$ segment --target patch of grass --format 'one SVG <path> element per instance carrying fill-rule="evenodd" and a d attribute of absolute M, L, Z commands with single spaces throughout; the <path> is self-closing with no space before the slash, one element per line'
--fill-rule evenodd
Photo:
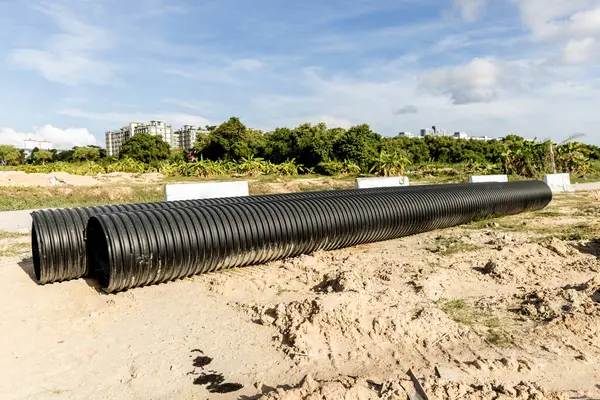
<path fill-rule="evenodd" d="M 484 310 L 473 307 L 464 300 L 460 299 L 449 300 L 441 299 L 436 302 L 436 305 L 454 321 L 461 324 L 468 326 L 483 336 L 492 344 L 499 347 L 507 347 L 514 344 L 510 336 L 503 328 L 505 324 L 500 318 L 489 311 Z"/>
<path fill-rule="evenodd" d="M 600 228 L 598 225 L 589 223 L 579 223 L 564 227 L 561 231 L 552 236 L 554 236 L 561 240 L 570 241 L 575 241 L 597 239 L 600 235 Z"/>
<path fill-rule="evenodd" d="M 497 329 L 489 329 L 486 338 L 490 343 L 496 346 L 501 347 L 508 347 L 514 344 L 514 343 L 510 337 L 505 331 Z"/>
<path fill-rule="evenodd" d="M 600 206 L 596 205 L 588 205 L 577 209 L 576 213 L 572 215 L 578 216 L 587 217 L 598 217 L 600 214 Z"/>
<path fill-rule="evenodd" d="M 434 253 L 444 256 L 448 256 L 456 254 L 474 251 L 484 248 L 481 246 L 465 243 L 461 241 L 457 238 L 448 238 L 440 237 L 436 239 L 435 246 L 428 249 L 428 250 Z"/>
<path fill-rule="evenodd" d="M 569 224 L 553 224 L 555 225 L 541 224 L 537 225 L 531 224 L 526 220 L 506 219 L 499 219 L 497 220 L 480 221 L 464 226 L 468 229 L 490 229 L 502 232 L 524 232 L 542 236 L 533 241 L 554 237 L 561 240 L 568 241 L 590 240 L 600 238 L 600 224 L 593 222 L 581 222 Z M 567 215 L 561 214 L 565 218 Z"/>
<path fill-rule="evenodd" d="M 21 233 L 10 232 L 0 231 L 0 239 L 17 238 L 29 236 L 29 233 L 25 234 Z"/>
<path fill-rule="evenodd" d="M 449 175 L 431 176 L 424 176 L 420 174 L 406 174 L 409 178 L 410 182 L 422 184 L 439 184 L 462 183 L 468 183 L 468 175 L 457 175 L 453 176 Z"/>
<path fill-rule="evenodd" d="M 542 210 L 544 211 L 540 211 L 532 213 L 533 216 L 538 217 L 558 217 L 564 216 L 568 215 L 559 211 L 555 210 Z"/>
<path fill-rule="evenodd" d="M 0 211 L 19 210 L 45 208 L 56 208 L 128 203 L 164 201 L 164 194 L 162 185 L 146 185 L 112 186 L 108 185 L 97 187 L 55 187 L 51 188 L 41 187 L 0 187 Z"/>
<path fill-rule="evenodd" d="M 474 320 L 470 305 L 461 299 L 456 299 L 447 301 L 445 300 L 439 300 L 437 303 L 442 311 L 444 311 L 450 318 L 456 322 L 461 323 L 467 325 L 473 325 Z"/>
<path fill-rule="evenodd" d="M 318 185 L 302 184 L 298 187 L 300 191 L 305 192 L 315 191 L 322 190 L 335 190 L 352 189 L 355 185 L 351 182 L 340 182 L 338 183 L 334 183 L 325 187 L 322 185 Z"/>
<path fill-rule="evenodd" d="M 0 257 L 11 257 L 19 255 L 25 253 L 30 248 L 30 244 L 28 243 L 12 243 L 5 247 L 1 248 L 0 249 Z"/>

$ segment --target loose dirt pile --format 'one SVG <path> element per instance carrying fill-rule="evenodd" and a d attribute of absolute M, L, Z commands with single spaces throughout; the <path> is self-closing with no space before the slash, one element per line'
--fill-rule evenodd
<path fill-rule="evenodd" d="M 73 175 L 65 172 L 43 173 L 26 173 L 22 171 L 0 171 L 0 186 L 22 186 L 29 187 L 33 186 L 40 187 L 73 186 L 97 186 L 105 184 L 149 184 L 159 182 L 163 180 L 163 175 L 158 173 L 136 174 L 116 172 L 105 174 L 98 174 L 94 176 L 87 176 Z"/>
<path fill-rule="evenodd" d="M 541 399 L 600 398 L 600 241 L 591 194 L 558 197 L 548 210 L 332 252 L 322 252 L 260 266 L 229 270 L 106 296 L 82 280 L 38 287 L 23 271 L 32 273 L 27 250 L 0 258 L 0 304 L 9 304 L 0 323 L 0 341 L 11 345 L 0 347 L 0 397 L 116 398 L 323 399 L 413 399 L 420 384 L 430 399 Z M 406 374 L 412 371 L 418 384 Z M 31 375 L 45 378 L 32 381 Z"/>
<path fill-rule="evenodd" d="M 339 377 L 333 380 L 315 380 L 308 374 L 298 387 L 289 389 L 277 389 L 261 398 L 267 400 L 309 400 L 332 399 L 382 399 L 386 400 L 405 399 L 414 399 L 420 393 L 415 390 L 414 380 L 408 379 L 398 379 L 379 383 L 375 380 L 355 377 Z M 509 399 L 538 400 L 568 400 L 568 396 L 547 391 L 534 384 L 526 382 L 521 382 L 513 386 L 497 383 L 467 385 L 465 384 L 449 382 L 434 376 L 423 378 L 419 383 L 426 395 L 433 399 L 462 399 L 486 400 Z"/>

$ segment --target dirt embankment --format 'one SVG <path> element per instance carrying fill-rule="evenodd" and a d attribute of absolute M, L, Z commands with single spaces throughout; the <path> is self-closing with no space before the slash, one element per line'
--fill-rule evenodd
<path fill-rule="evenodd" d="M 80 280 L 38 287 L 30 278 L 31 268 L 26 237 L 0 239 L 0 304 L 6 305 L 0 325 L 0 350 L 0 398 L 117 398 L 131 399 L 204 398 L 227 399 L 404 399 L 416 392 L 416 386 L 406 372 L 410 369 L 430 399 L 541 399 L 600 398 L 600 250 L 596 194 L 559 196 L 548 209 L 534 213 L 331 252 L 322 252 L 260 266 L 229 270 L 107 296 L 99 294 L 91 281 Z"/>
<path fill-rule="evenodd" d="M 164 179 L 163 175 L 158 173 L 134 174 L 129 173 L 115 172 L 107 174 L 98 174 L 94 176 L 87 176 L 73 175 L 65 172 L 43 173 L 27 173 L 20 171 L 0 171 L 0 186 L 46 187 L 67 186 L 96 186 L 106 184 L 150 184 L 159 182 Z"/>

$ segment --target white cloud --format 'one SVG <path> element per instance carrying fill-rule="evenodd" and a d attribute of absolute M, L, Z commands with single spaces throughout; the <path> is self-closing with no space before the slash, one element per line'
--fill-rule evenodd
<path fill-rule="evenodd" d="M 591 0 L 518 0 L 518 5 L 524 24 L 529 28 L 536 39 L 543 39 L 557 34 L 566 20 L 575 13 L 585 9 L 590 6 Z"/>
<path fill-rule="evenodd" d="M 252 71 L 256 70 L 260 68 L 264 65 L 261 61 L 254 59 L 249 58 L 245 58 L 243 59 L 239 59 L 234 61 L 230 64 L 230 68 L 233 69 L 239 69 L 247 71 Z"/>
<path fill-rule="evenodd" d="M 350 128 L 354 124 L 349 120 L 345 118 L 340 118 L 340 117 L 324 115 L 319 117 L 310 117 L 306 119 L 314 124 L 317 124 L 321 122 L 325 123 L 329 128 L 340 127 L 346 129 Z"/>
<path fill-rule="evenodd" d="M 57 114 L 80 118 L 111 123 L 117 125 L 113 128 L 117 128 L 133 121 L 142 122 L 146 122 L 152 120 L 164 120 L 167 124 L 171 124 L 176 128 L 183 125 L 199 125 L 197 126 L 211 125 L 211 121 L 206 118 L 197 115 L 177 113 L 131 113 L 111 112 L 101 113 L 89 112 L 84 110 L 72 108 L 57 110 Z"/>
<path fill-rule="evenodd" d="M 77 85 L 89 83 L 94 84 L 106 84 L 110 83 L 113 77 L 113 68 L 108 64 L 94 60 L 86 56 L 69 53 L 53 53 L 44 51 L 29 49 L 21 49 L 13 51 L 12 56 L 13 60 L 23 68 L 40 72 L 47 80 L 68 85 Z"/>
<path fill-rule="evenodd" d="M 184 108 L 195 111 L 206 112 L 208 110 L 213 108 L 213 104 L 208 102 L 196 101 L 190 101 L 182 100 L 171 98 L 167 98 L 162 101 L 163 103 L 172 104 Z"/>
<path fill-rule="evenodd" d="M 453 67 L 444 67 L 426 72 L 421 75 L 420 80 L 421 85 L 433 93 L 449 95 L 454 104 L 463 104 L 493 101 L 496 97 L 502 73 L 501 69 L 495 60 L 482 58 L 474 58 L 470 63 Z"/>
<path fill-rule="evenodd" d="M 194 73 L 175 68 L 165 68 L 160 71 L 166 74 L 178 76 L 189 79 L 193 78 L 197 75 Z"/>
<path fill-rule="evenodd" d="M 593 62 L 597 60 L 598 49 L 596 45 L 600 38 L 600 7 L 597 0 L 520 0 L 518 4 L 523 21 L 530 30 L 534 39 L 539 41 L 543 41 L 554 45 L 558 52 L 562 53 L 562 57 L 554 57 L 553 63 L 560 58 L 565 63 L 578 63 Z"/>
<path fill-rule="evenodd" d="M 575 34 L 579 36 L 600 35 L 600 6 L 596 7 L 598 8 L 588 10 L 574 14 L 570 19 L 569 23 L 569 27 L 571 31 Z"/>
<path fill-rule="evenodd" d="M 592 56 L 596 54 L 596 50 L 597 44 L 595 39 L 591 37 L 586 38 L 581 40 L 570 40 L 566 45 L 564 51 L 564 61 L 567 63 L 581 63 L 589 60 Z"/>
<path fill-rule="evenodd" d="M 111 35 L 103 29 L 80 21 L 67 10 L 57 5 L 41 3 L 34 7 L 52 20 L 61 29 L 60 33 L 50 36 L 43 45 L 41 49 L 21 48 L 13 50 L 10 55 L 13 62 L 25 69 L 36 71 L 50 81 L 68 85 L 93 84 L 108 84 L 113 79 L 116 67 L 109 63 L 99 59 L 97 53 L 110 48 L 112 41 Z"/>
<path fill-rule="evenodd" d="M 75 146 L 98 145 L 96 137 L 84 128 L 71 128 L 63 129 L 50 125 L 46 125 L 41 128 L 34 128 L 33 132 L 18 132 L 11 128 L 5 127 L 0 127 L 0 144 L 6 144 L 13 145 L 17 147 L 23 147 L 23 141 L 28 139 L 41 140 L 47 140 L 52 142 L 53 148 L 60 149 L 70 149 Z"/>
<path fill-rule="evenodd" d="M 460 10 L 461 15 L 464 20 L 471 22 L 475 21 L 478 17 L 482 11 L 485 5 L 484 0 L 453 0 L 454 6 Z"/>

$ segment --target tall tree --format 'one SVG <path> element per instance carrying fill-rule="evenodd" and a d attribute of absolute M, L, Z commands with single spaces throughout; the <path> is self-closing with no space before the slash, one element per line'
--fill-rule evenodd
<path fill-rule="evenodd" d="M 49 151 L 45 150 L 38 150 L 33 157 L 34 162 L 38 164 L 44 164 L 47 162 L 51 162 L 53 158 L 53 154 Z"/>
<path fill-rule="evenodd" d="M 23 161 L 22 156 L 19 150 L 12 146 L 6 145 L 0 145 L 0 161 L 3 161 L 5 165 L 17 165 L 22 164 Z"/>
<path fill-rule="evenodd" d="M 261 131 L 249 129 L 236 117 L 231 117 L 228 121 L 224 122 L 215 129 L 209 132 L 208 135 L 199 137 L 196 143 L 196 150 L 204 157 L 212 160 L 225 159 L 234 161 L 262 154 L 264 146 L 264 136 Z"/>
<path fill-rule="evenodd" d="M 94 161 L 100 158 L 100 153 L 99 149 L 90 147 L 77 147 L 73 153 L 72 158 L 77 161 Z"/>
<path fill-rule="evenodd" d="M 282 163 L 289 159 L 296 158 L 298 157 L 298 152 L 296 138 L 292 130 L 288 128 L 277 128 L 272 132 L 265 134 L 265 148 L 264 152 L 265 158 L 276 164 Z"/>
<path fill-rule="evenodd" d="M 334 154 L 338 160 L 348 160 L 358 164 L 363 172 L 368 172 L 371 166 L 379 156 L 382 145 L 382 137 L 377 133 L 373 132 L 368 124 L 363 124 L 352 127 L 339 138 L 334 145 Z"/>
<path fill-rule="evenodd" d="M 159 161 L 166 160 L 170 155 L 170 146 L 159 135 L 143 134 L 137 134 L 123 142 L 119 152 L 119 158 L 130 158 L 145 163 L 150 164 Z"/>

